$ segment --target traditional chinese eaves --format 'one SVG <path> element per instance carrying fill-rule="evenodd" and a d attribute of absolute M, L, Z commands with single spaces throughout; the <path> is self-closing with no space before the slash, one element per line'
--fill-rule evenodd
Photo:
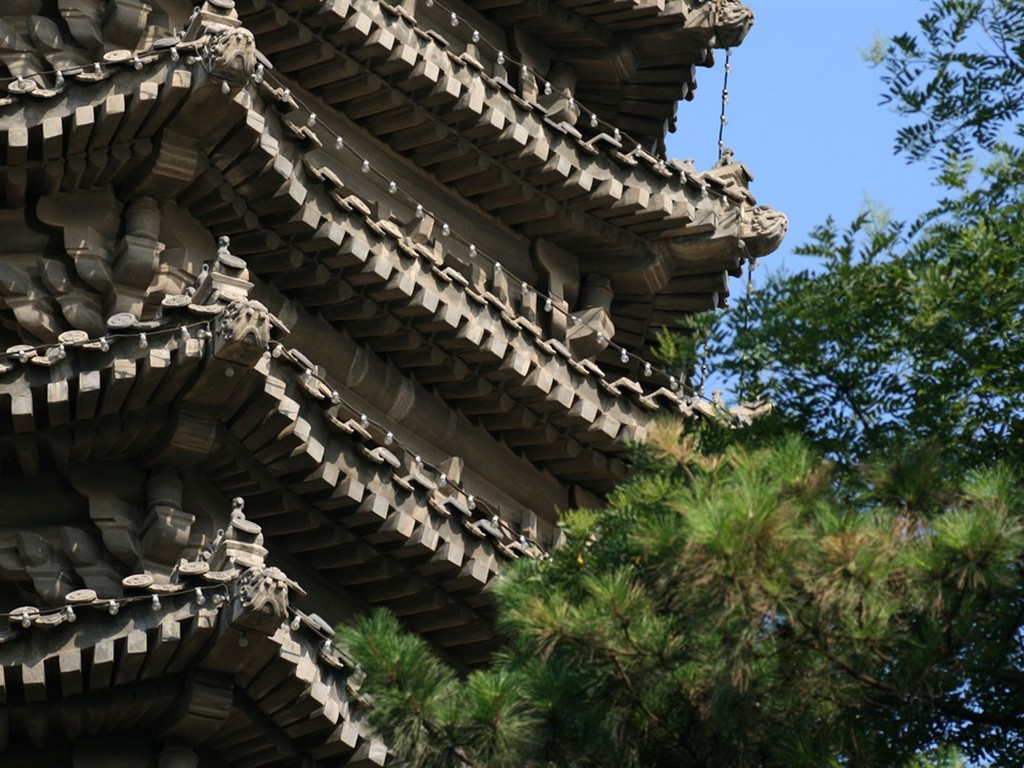
<path fill-rule="evenodd" d="M 0 760 L 80 765 L 243 766 L 382 765 L 388 751 L 362 724 L 357 668 L 330 646 L 332 626 L 374 606 L 387 606 L 461 669 L 486 661 L 496 648 L 489 583 L 503 563 L 558 546 L 557 510 L 595 504 L 624 476 L 629 448 L 657 413 L 746 419 L 685 395 L 673 377 L 645 363 L 652 333 L 687 314 L 721 306 L 742 261 L 774 250 L 786 229 L 784 216 L 754 203 L 745 167 L 730 163 L 704 172 L 663 157 L 663 137 L 678 99 L 693 93 L 695 66 L 710 64 L 711 49 L 739 43 L 751 24 L 750 12 L 735 2 L 508 0 L 390 4 L 369 0 L 171 0 L 86 2 L 21 0 L 1 10 L 0 195 L 0 554 Z"/>
<path fill-rule="evenodd" d="M 576 77 L 575 95 L 600 115 L 635 136 L 660 146 L 666 127 L 674 125 L 678 100 L 692 100 L 697 85 L 696 68 L 712 66 L 714 49 L 739 45 L 754 21 L 750 9 L 735 0 L 620 0 L 581 2 L 574 0 L 473 0 L 472 6 L 507 29 L 515 28 L 557 54 L 550 54 L 572 67 Z"/>

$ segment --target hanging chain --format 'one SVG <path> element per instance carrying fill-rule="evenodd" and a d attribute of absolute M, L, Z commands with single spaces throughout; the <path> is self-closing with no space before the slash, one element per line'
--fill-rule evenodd
<path fill-rule="evenodd" d="M 724 165 L 732 162 L 731 149 L 727 151 L 724 140 L 724 129 L 727 122 L 726 110 L 729 102 L 728 87 L 728 79 L 731 72 L 731 49 L 726 48 L 726 55 L 721 96 L 721 105 L 717 144 L 718 152 L 718 165 Z M 698 397 L 705 398 L 705 385 L 710 372 L 708 358 L 709 338 L 706 334 L 702 341 L 702 348 L 698 359 L 699 371 L 698 385 L 696 389 Z M 721 13 L 721 6 L 720 2 L 716 4 L 717 12 Z"/>
<path fill-rule="evenodd" d="M 708 352 L 708 338 L 705 336 L 702 340 L 702 349 L 699 362 L 700 366 L 700 377 L 697 389 L 698 398 L 705 398 L 705 385 L 709 372 L 709 367 L 707 358 Z"/>
<path fill-rule="evenodd" d="M 750 303 L 755 290 L 752 277 L 753 272 L 758 263 L 754 256 L 749 256 L 745 259 L 747 263 L 746 278 L 746 289 L 743 302 L 743 333 L 745 338 L 749 336 L 750 319 L 751 311 Z M 749 357 L 747 347 L 744 346 L 741 358 L 739 385 L 739 392 L 743 394 L 746 390 L 747 378 L 749 367 Z"/>
<path fill-rule="evenodd" d="M 731 49 L 727 48 L 721 97 L 721 107 L 719 128 L 718 135 L 718 157 L 720 161 L 726 153 L 726 149 L 724 141 L 724 128 L 727 123 L 726 110 L 727 104 L 729 103 L 728 84 L 729 75 L 732 71 L 731 64 Z"/>

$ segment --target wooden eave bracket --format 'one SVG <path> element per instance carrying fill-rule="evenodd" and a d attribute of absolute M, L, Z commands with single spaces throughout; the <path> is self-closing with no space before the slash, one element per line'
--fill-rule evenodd
<path fill-rule="evenodd" d="M 639 396 L 638 401 L 653 410 L 657 410 L 661 407 L 658 400 L 666 400 L 672 409 L 678 408 L 683 402 L 682 398 L 675 392 L 665 387 L 661 387 L 647 395 Z"/>
<path fill-rule="evenodd" d="M 582 144 L 587 147 L 595 154 L 601 153 L 597 146 L 605 144 L 614 149 L 621 150 L 623 146 L 621 140 L 615 139 L 613 135 L 602 132 L 597 134 L 588 141 Z M 619 155 L 613 153 L 612 157 L 619 157 Z"/>
<path fill-rule="evenodd" d="M 638 165 L 638 161 L 634 156 L 632 151 L 627 153 L 612 150 L 610 153 L 620 164 L 630 167 L 634 167 Z"/>
<path fill-rule="evenodd" d="M 426 30 L 426 36 L 428 37 L 440 47 L 443 49 L 447 49 L 450 45 L 449 41 L 445 37 L 433 30 Z M 417 31 L 420 27 L 416 27 Z"/>
<path fill-rule="evenodd" d="M 672 175 L 667 172 L 666 164 L 658 163 L 653 157 L 646 153 L 639 154 L 633 153 L 637 157 L 645 161 L 645 166 L 648 166 L 650 171 L 662 180 Z M 584 143 L 579 141 L 573 141 L 581 152 L 594 154 L 595 147 L 592 144 L 584 148 Z M 561 136 L 571 135 L 571 132 L 567 134 L 560 129 L 557 133 Z M 636 157 L 628 157 L 626 163 L 635 162 Z M 629 221 L 623 221 L 621 225 L 629 227 L 631 225 Z M 532 104 L 527 104 L 527 109 L 532 109 Z M 568 126 L 558 126 L 559 129 L 562 128 L 568 129 Z M 656 213 L 652 211 L 650 214 L 656 217 Z M 451 60 L 457 60 L 454 56 Z M 549 126 L 553 125 L 549 122 Z"/>
<path fill-rule="evenodd" d="M 568 351 L 563 348 L 559 349 L 557 342 L 553 342 L 547 347 L 548 351 L 559 354 L 566 358 L 575 369 L 581 373 L 592 373 L 599 372 L 600 368 L 591 369 L 588 365 L 579 361 L 574 361 Z M 476 293 L 468 290 L 469 295 L 481 304 L 488 303 L 494 303 L 494 296 L 488 297 L 486 291 Z M 352 198 L 353 203 L 363 202 L 357 198 Z M 508 308 L 503 305 L 498 309 L 503 312 Z M 463 280 L 466 279 L 460 275 L 458 279 Z M 370 211 L 363 211 L 367 216 Z M 355 428 L 351 426 L 348 429 L 352 430 Z M 378 227 L 383 225 L 378 224 Z"/>
<path fill-rule="evenodd" d="M 633 379 L 626 377 L 621 377 L 613 382 L 610 382 L 608 386 L 614 388 L 617 392 L 621 392 L 623 390 L 628 390 L 639 396 L 642 396 L 644 391 L 640 383 Z"/>
<path fill-rule="evenodd" d="M 424 38 L 431 39 L 430 35 L 419 28 L 413 23 L 408 27 L 412 32 L 417 34 Z M 525 109 L 532 110 L 536 109 L 536 105 L 520 99 L 513 94 L 513 98 Z M 589 154 L 594 154 L 594 145 L 589 146 L 584 148 L 583 143 L 579 143 L 580 150 Z M 460 65 L 469 66 L 456 55 L 449 53 L 449 59 L 454 62 L 460 62 Z M 664 176 L 664 167 L 655 164 L 654 168 L 656 173 L 660 176 Z M 398 14 L 404 19 L 408 21 L 411 17 L 407 14 Z M 347 4 L 344 12 L 349 13 L 351 8 L 351 4 Z M 499 88 L 505 85 L 492 78 Z M 392 34 L 396 31 L 392 29 Z"/>

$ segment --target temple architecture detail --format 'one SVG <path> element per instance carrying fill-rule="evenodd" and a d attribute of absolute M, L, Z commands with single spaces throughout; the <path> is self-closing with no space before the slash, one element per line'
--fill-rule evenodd
<path fill-rule="evenodd" d="M 559 510 L 597 506 L 626 472 L 630 446 L 660 413 L 738 420 L 751 416 L 697 397 L 679 372 L 662 371 L 649 351 L 660 329 L 726 305 L 730 276 L 780 244 L 787 220 L 752 197 L 748 170 L 728 157 L 709 171 L 666 157 L 664 139 L 716 51 L 740 43 L 754 22 L 750 10 L 735 0 L 13 0 L 0 5 L 0 703 L 0 765 L 80 768 L 233 768 L 385 765 L 389 751 L 365 724 L 358 663 L 332 646 L 333 627 L 375 606 L 387 606 L 461 671 L 486 662 L 498 646 L 488 585 L 505 563 L 559 546 Z"/>

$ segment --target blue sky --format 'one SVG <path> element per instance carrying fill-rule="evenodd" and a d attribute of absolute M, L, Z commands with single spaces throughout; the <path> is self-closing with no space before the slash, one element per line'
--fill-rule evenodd
<path fill-rule="evenodd" d="M 790 219 L 790 233 L 780 249 L 764 261 L 764 267 L 800 269 L 808 263 L 790 254 L 793 248 L 806 240 L 811 229 L 831 214 L 842 224 L 855 217 L 868 197 L 891 210 L 897 218 L 911 218 L 933 204 L 938 196 L 926 165 L 912 164 L 893 154 L 893 138 L 903 120 L 879 103 L 882 91 L 881 72 L 864 61 L 860 51 L 869 48 L 877 32 L 884 36 L 916 30 L 916 20 L 929 6 L 918 0 L 744 0 L 755 12 L 755 24 L 743 44 L 733 51 L 724 142 L 756 177 L 751 189 L 758 201 L 784 211 Z M 708 169 L 716 159 L 724 51 L 719 51 L 714 69 L 698 71 L 698 87 L 694 101 L 680 103 L 678 131 L 669 140 L 669 155 L 695 158 L 698 169 Z"/>

